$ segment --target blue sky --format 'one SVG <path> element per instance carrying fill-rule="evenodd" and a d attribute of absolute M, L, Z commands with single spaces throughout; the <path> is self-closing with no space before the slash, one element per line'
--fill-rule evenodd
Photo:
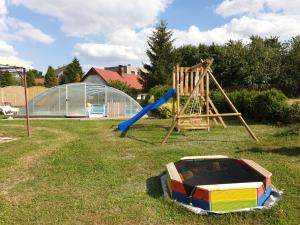
<path fill-rule="evenodd" d="M 161 19 L 166 20 L 176 39 L 175 46 L 204 43 L 209 44 L 213 42 L 221 44 L 226 42 L 230 39 L 248 41 L 249 36 L 253 34 L 264 36 L 280 36 L 283 41 L 299 34 L 300 28 L 300 1 L 290 0 L 283 1 L 275 0 L 150 0 L 85 0 L 83 5 L 82 0 L 53 0 L 49 1 L 31 0 L 0 0 L 0 63 L 6 63 L 36 68 L 43 71 L 50 65 L 57 67 L 70 62 L 74 56 L 78 57 L 85 70 L 92 66 L 106 66 L 130 63 L 134 65 L 140 65 L 147 60 L 145 52 L 147 46 L 146 41 L 156 23 Z"/>

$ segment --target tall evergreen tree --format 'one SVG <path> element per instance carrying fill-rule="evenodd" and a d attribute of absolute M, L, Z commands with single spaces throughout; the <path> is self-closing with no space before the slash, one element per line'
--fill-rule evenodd
<path fill-rule="evenodd" d="M 142 73 L 142 79 L 141 81 L 143 85 L 144 90 L 147 91 L 156 85 L 170 85 L 172 82 L 172 74 L 173 68 L 175 61 L 175 57 L 173 44 L 174 40 L 172 38 L 173 33 L 167 27 L 167 22 L 161 21 L 156 27 L 152 34 L 148 39 L 148 44 L 149 48 L 147 49 L 146 53 L 150 61 L 150 64 L 145 64 L 144 67 L 147 71 L 147 73 Z"/>
<path fill-rule="evenodd" d="M 26 75 L 27 87 L 37 86 L 36 85 L 35 80 L 37 73 L 37 71 L 35 70 L 31 70 L 27 71 Z"/>
<path fill-rule="evenodd" d="M 76 82 L 80 81 L 83 75 L 82 67 L 81 66 L 79 61 L 75 56 L 73 60 L 68 66 L 67 66 L 63 73 L 63 77 L 62 78 L 61 83 L 69 83 Z"/>
<path fill-rule="evenodd" d="M 17 84 L 16 78 L 10 73 L 7 71 L 3 72 L 0 72 L 0 87 L 11 86 L 13 86 Z"/>
<path fill-rule="evenodd" d="M 35 69 L 30 70 L 32 71 L 36 79 L 37 78 L 43 78 L 43 73 L 42 72 Z"/>
<path fill-rule="evenodd" d="M 58 85 L 58 79 L 55 73 L 55 71 L 50 65 L 47 70 L 47 72 L 45 76 L 45 79 L 44 86 L 48 88 L 53 87 L 57 85 Z"/>

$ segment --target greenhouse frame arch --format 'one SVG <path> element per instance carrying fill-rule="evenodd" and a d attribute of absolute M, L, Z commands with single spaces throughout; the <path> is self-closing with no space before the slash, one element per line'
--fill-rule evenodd
<path fill-rule="evenodd" d="M 132 97 L 121 91 L 105 85 L 90 83 L 72 83 L 68 84 L 62 85 L 51 88 L 35 97 L 29 102 L 28 107 L 29 113 L 31 117 L 83 117 L 98 118 L 102 117 L 113 118 L 128 118 L 132 116 L 143 108 Z M 20 116 L 24 116 L 25 112 L 23 107 L 18 114 Z"/>

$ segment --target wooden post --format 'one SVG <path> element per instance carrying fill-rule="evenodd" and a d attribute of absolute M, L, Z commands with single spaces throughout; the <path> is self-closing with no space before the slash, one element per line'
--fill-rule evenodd
<path fill-rule="evenodd" d="M 210 74 L 206 73 L 206 114 L 208 115 L 210 110 L 209 109 L 209 75 Z M 207 121 L 208 127 L 207 129 L 209 132 L 210 128 L 209 124 L 210 120 L 209 117 L 207 117 Z"/>
<path fill-rule="evenodd" d="M 193 92 L 194 88 L 194 71 L 190 72 L 190 93 L 188 94 L 191 94 Z"/>
<path fill-rule="evenodd" d="M 202 100 L 203 96 L 201 92 L 203 87 L 203 79 L 200 83 L 200 86 L 196 88 L 198 88 L 197 96 L 199 101 L 199 107 L 198 105 L 199 109 L 199 113 L 202 114 L 202 112 L 203 98 Z M 201 69 L 197 69 L 197 71 L 199 71 L 198 73 L 200 74 Z"/>
<path fill-rule="evenodd" d="M 208 117 L 212 118 L 214 117 L 218 117 L 223 116 L 221 117 L 226 117 L 241 116 L 241 113 L 221 113 L 219 114 L 202 114 L 186 115 L 179 115 L 178 118 L 204 118 Z"/>
<path fill-rule="evenodd" d="M 216 107 L 210 98 L 209 99 L 209 103 L 216 114 L 220 114 L 219 113 Z M 221 118 L 223 117 L 218 117 L 219 120 L 224 128 L 226 128 L 227 127 L 223 119 Z"/>
<path fill-rule="evenodd" d="M 185 104 L 181 109 L 177 115 L 178 115 L 175 121 L 174 120 L 168 132 L 163 140 L 161 144 L 164 145 L 167 140 L 174 129 L 178 120 L 180 115 L 183 114 L 187 107 L 193 97 L 195 93 L 196 89 L 194 89 L 193 93 L 190 94 Z M 199 78 L 199 80 L 197 82 L 196 87 L 199 86 L 199 85 L 201 81 L 208 71 L 210 67 L 211 63 L 212 65 L 213 60 L 208 60 L 205 65 L 201 64 L 206 67 L 205 68 L 203 71 L 203 72 Z"/>
<path fill-rule="evenodd" d="M 189 95 L 189 73 L 186 69 L 185 72 L 185 95 Z"/>
<path fill-rule="evenodd" d="M 173 121 L 175 120 L 176 110 L 175 108 L 176 96 L 173 96 L 172 101 L 173 99 L 172 104 L 172 113 Z M 176 89 L 176 76 L 177 66 L 175 66 L 173 70 L 173 78 L 172 76 L 173 80 L 173 89 Z"/>
<path fill-rule="evenodd" d="M 215 78 L 211 72 L 212 71 L 208 71 L 208 72 L 210 75 L 212 79 L 218 88 L 221 92 L 224 97 L 232 109 L 235 113 L 238 113 L 238 111 L 228 97 L 224 91 Z M 250 135 L 254 140 L 258 141 L 257 137 L 255 135 L 245 121 L 242 117 L 241 115 L 237 117 L 239 117 L 239 119 L 246 129 Z"/>
<path fill-rule="evenodd" d="M 219 124 L 216 118 L 214 117 L 212 118 L 215 124 L 218 125 Z M 211 110 L 209 111 L 210 115 L 213 115 L 215 113 Z"/>
<path fill-rule="evenodd" d="M 27 90 L 27 84 L 26 71 L 24 67 L 22 71 L 23 76 L 24 86 L 25 102 L 26 118 L 27 134 L 27 136 L 30 136 L 30 127 L 29 118 L 28 105 Z"/>
<path fill-rule="evenodd" d="M 180 107 L 180 76 L 179 72 L 180 74 L 180 69 L 179 64 L 177 64 L 176 75 L 176 94 L 177 108 L 176 112 L 173 122 L 173 124 L 174 122 L 176 127 L 176 123 L 178 126 L 179 120 L 177 118 L 178 113 L 179 115 Z M 179 128 L 178 129 L 179 131 Z"/>
<path fill-rule="evenodd" d="M 184 93 L 183 87 L 184 81 L 184 68 L 182 67 L 180 67 L 180 83 L 179 81 L 180 85 L 180 95 L 183 95 Z"/>
<path fill-rule="evenodd" d="M 194 85 L 194 89 L 196 89 L 196 93 L 199 93 L 199 86 L 195 84 L 199 83 L 197 82 L 199 81 L 201 72 L 199 71 L 202 71 L 198 68 L 196 68 L 195 76 Z"/>

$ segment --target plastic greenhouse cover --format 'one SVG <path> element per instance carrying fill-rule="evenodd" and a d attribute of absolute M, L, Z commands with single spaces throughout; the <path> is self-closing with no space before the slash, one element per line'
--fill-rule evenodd
<path fill-rule="evenodd" d="M 224 214 L 238 212 L 252 211 L 262 209 L 269 209 L 277 202 L 281 199 L 283 192 L 278 190 L 272 184 L 272 189 L 270 197 L 266 200 L 263 206 L 254 207 L 250 208 L 246 208 L 238 210 L 231 211 L 225 212 L 211 211 L 202 209 L 198 207 L 195 207 L 191 205 L 184 204 L 175 200 L 172 200 L 169 196 L 167 189 L 167 183 L 166 185 L 167 177 L 168 176 L 164 175 L 162 176 L 161 177 L 161 184 L 163 191 L 165 197 L 169 199 L 186 208 L 196 214 L 202 215 L 217 214 Z"/>

